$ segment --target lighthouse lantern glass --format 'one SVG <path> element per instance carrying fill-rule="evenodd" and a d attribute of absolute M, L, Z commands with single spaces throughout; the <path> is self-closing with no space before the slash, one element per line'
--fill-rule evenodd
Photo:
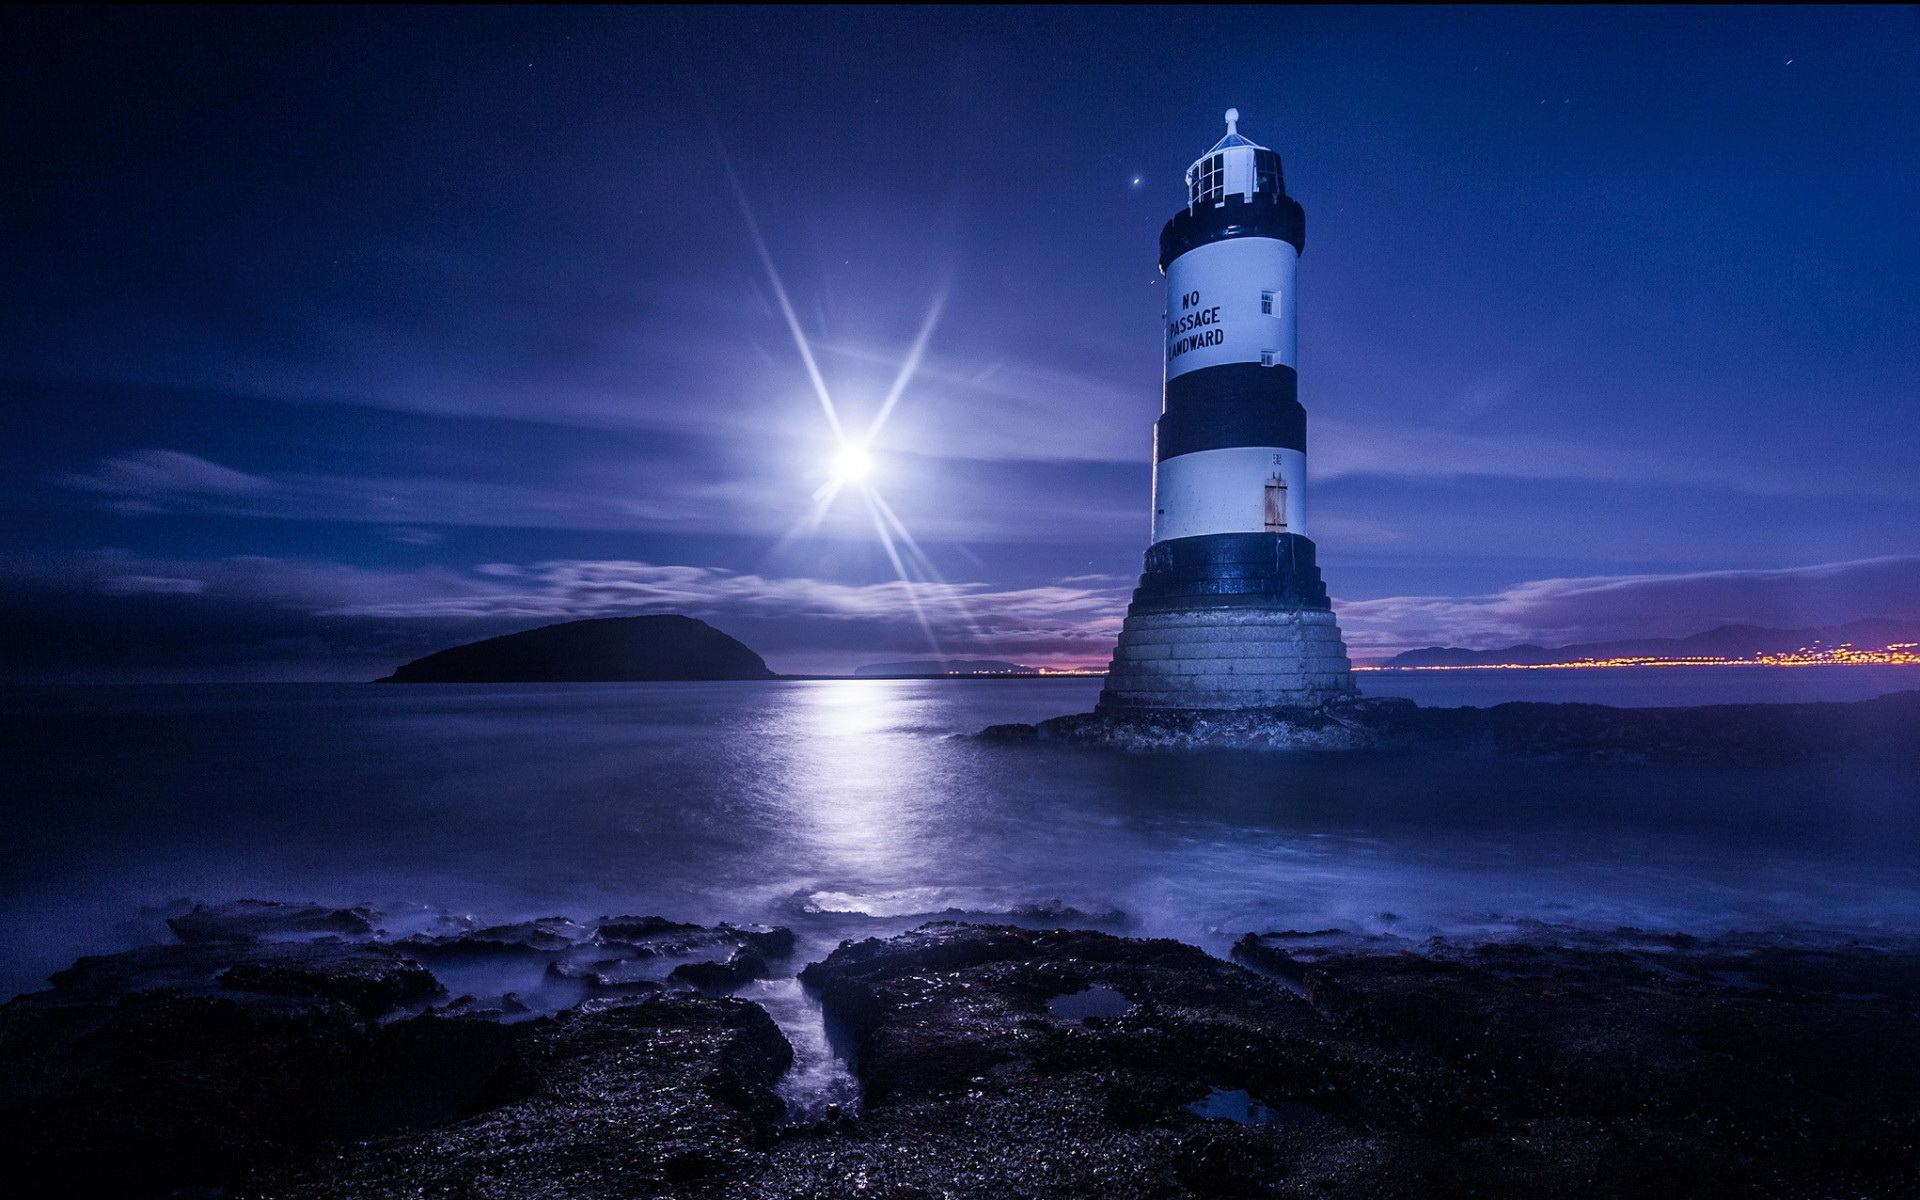
<path fill-rule="evenodd" d="M 1186 177 L 1190 190 L 1189 208 L 1223 205 L 1230 194 L 1252 200 L 1257 194 L 1278 198 L 1285 193 L 1279 155 L 1236 136 L 1228 139 L 1193 164 Z"/>
<path fill-rule="evenodd" d="M 1204 157 L 1189 176 L 1192 206 L 1213 203 L 1223 200 L 1225 187 L 1224 156 L 1219 153 Z"/>
<path fill-rule="evenodd" d="M 1277 197 L 1283 194 L 1284 188 L 1279 155 L 1268 149 L 1257 149 L 1254 153 L 1256 174 L 1255 189 L 1256 193 Z"/>

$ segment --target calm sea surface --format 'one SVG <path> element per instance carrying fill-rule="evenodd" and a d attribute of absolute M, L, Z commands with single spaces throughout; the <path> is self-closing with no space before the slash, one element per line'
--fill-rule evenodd
<path fill-rule="evenodd" d="M 1336 926 L 1411 935 L 1504 928 L 1521 919 L 1707 931 L 1783 927 L 1903 935 L 1920 931 L 1920 782 L 1882 769 L 1846 765 L 1779 771 L 1569 765 L 1459 757 L 1212 755 L 1148 758 L 1044 746 L 992 746 L 961 737 L 994 722 L 1034 720 L 1091 707 L 1099 681 L 846 681 L 699 684 L 515 686 L 268 685 L 17 689 L 0 696 L 7 823 L 0 845 L 0 991 L 28 989 L 78 954 L 119 949 L 164 933 L 156 905 L 253 897 L 451 909 L 484 919 L 624 913 L 793 925 L 813 957 L 841 938 L 892 932 L 946 911 L 1177 937 L 1221 953 L 1243 931 Z M 1920 668 L 1718 669 L 1368 674 L 1364 689 L 1439 704 L 1563 698 L 1630 704 L 1857 698 L 1920 686 Z"/>

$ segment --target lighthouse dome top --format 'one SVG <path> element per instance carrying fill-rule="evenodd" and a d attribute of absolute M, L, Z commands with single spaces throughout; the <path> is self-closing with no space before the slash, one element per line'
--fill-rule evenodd
<path fill-rule="evenodd" d="M 1285 195 L 1280 158 L 1275 152 L 1248 139 L 1237 131 L 1238 108 L 1229 108 L 1225 115 L 1228 133 L 1190 167 L 1185 177 L 1189 192 L 1189 208 L 1224 205 L 1229 197 L 1236 196 L 1249 200 L 1260 194 L 1272 199 Z"/>

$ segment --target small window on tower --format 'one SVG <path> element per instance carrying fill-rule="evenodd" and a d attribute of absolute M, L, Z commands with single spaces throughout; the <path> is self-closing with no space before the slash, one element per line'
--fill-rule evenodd
<path fill-rule="evenodd" d="M 1270 315 L 1274 313 L 1275 291 L 1262 291 L 1260 312 Z"/>
<path fill-rule="evenodd" d="M 1276 352 L 1272 350 L 1263 350 L 1261 353 L 1261 366 L 1270 367 L 1275 365 L 1277 356 Z"/>

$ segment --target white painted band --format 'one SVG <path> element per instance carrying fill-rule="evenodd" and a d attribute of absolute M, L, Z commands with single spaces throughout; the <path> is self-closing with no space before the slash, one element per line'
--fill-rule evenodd
<path fill-rule="evenodd" d="M 1234 447 L 1183 454 L 1160 462 L 1155 470 L 1153 542 L 1207 534 L 1273 531 L 1307 535 L 1306 456 L 1298 450 L 1268 447 Z"/>
<path fill-rule="evenodd" d="M 1296 367 L 1296 297 L 1297 251 L 1288 242 L 1266 237 L 1235 237 L 1202 245 L 1179 256 L 1167 267 L 1168 309 L 1165 322 L 1168 379 L 1197 369 L 1228 363 L 1268 363 Z"/>

